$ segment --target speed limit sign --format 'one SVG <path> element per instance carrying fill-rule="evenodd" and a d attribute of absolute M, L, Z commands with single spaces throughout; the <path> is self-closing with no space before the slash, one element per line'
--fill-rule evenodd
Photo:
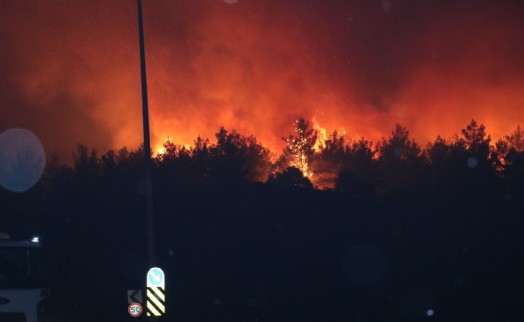
<path fill-rule="evenodd" d="M 139 317 L 142 313 L 143 309 L 140 303 L 131 303 L 128 307 L 128 311 L 131 316 L 134 317 Z"/>

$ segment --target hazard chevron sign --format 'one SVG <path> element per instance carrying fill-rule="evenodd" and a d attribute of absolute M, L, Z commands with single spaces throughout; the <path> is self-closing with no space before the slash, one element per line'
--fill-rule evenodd
<path fill-rule="evenodd" d="M 128 304 L 137 303 L 143 304 L 142 295 L 142 290 L 127 290 Z"/>

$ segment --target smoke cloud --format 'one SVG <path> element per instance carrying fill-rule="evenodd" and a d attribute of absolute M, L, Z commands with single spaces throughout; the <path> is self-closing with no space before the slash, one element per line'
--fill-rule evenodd
<path fill-rule="evenodd" d="M 194 1 L 143 0 L 152 141 L 153 148 L 169 136 L 176 144 L 191 144 L 196 136 L 212 137 L 221 125 L 255 137 L 278 153 L 285 143 L 280 138 L 291 132 L 294 120 L 300 117 L 314 120 L 329 131 L 344 128 L 350 137 L 364 137 L 374 140 L 388 135 L 396 122 L 406 126 L 418 142 L 424 144 L 440 134 L 447 137 L 460 130 L 473 118 L 485 124 L 488 132 L 497 137 L 512 131 L 524 121 L 524 42 L 524 13 L 520 1 L 373 0 L 335 1 L 222 0 Z M 137 147 L 142 141 L 142 130 L 136 4 L 134 0 L 48 1 L 31 0 L 17 1 L 0 0 L 3 9 L 0 15 L 0 69 L 2 73 L 0 131 L 15 127 L 27 128 L 39 136 L 48 154 L 56 152 L 68 161 L 78 142 L 103 151 L 124 146 Z"/>

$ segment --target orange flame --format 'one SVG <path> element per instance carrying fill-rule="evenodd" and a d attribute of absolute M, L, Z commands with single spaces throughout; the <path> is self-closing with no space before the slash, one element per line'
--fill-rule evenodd
<path fill-rule="evenodd" d="M 156 152 L 155 157 L 159 157 L 165 155 L 167 151 L 165 145 L 172 142 L 171 138 L 168 135 L 164 140 L 162 144 L 157 146 L 155 150 Z"/>
<path fill-rule="evenodd" d="M 389 135 L 396 122 L 404 125 L 421 146 L 435 139 L 437 135 L 448 137 L 460 131 L 472 118 L 484 124 L 495 141 L 524 123 L 524 78 L 522 33 L 524 29 L 517 1 L 446 1 L 435 11 L 433 1 L 395 1 L 387 14 L 373 1 L 340 1 L 336 7 L 324 1 L 309 1 L 306 6 L 274 0 L 262 1 L 245 1 L 232 5 L 219 1 L 167 1 L 161 6 L 152 4 L 144 7 L 148 60 L 151 142 L 157 155 L 168 132 L 178 144 L 191 144 L 196 137 L 212 138 L 221 125 L 252 136 L 275 152 L 281 151 L 285 144 L 281 139 L 298 115 L 310 120 L 316 115 L 321 125 L 315 151 L 320 151 L 329 133 L 322 130 L 344 127 L 353 135 L 373 141 Z M 19 1 L 4 1 L 7 14 L 0 21 L 0 40 L 9 54 L 1 61 L 7 86 L 1 89 L 6 101 L 21 108 L 6 109 L 7 116 L 0 119 L 0 128 L 26 123 L 43 137 L 44 145 L 63 156 L 68 155 L 76 142 L 83 142 L 101 151 L 139 145 L 142 141 L 140 83 L 134 5 L 123 6 L 117 1 L 105 1 L 103 10 L 92 1 L 52 7 L 45 1 L 35 1 L 30 11 Z M 411 24 L 398 23 L 410 18 L 411 6 L 421 15 Z M 54 116 L 53 122 L 41 122 L 42 115 Z M 370 46 L 361 39 L 371 39 L 382 46 Z M 317 24 L 329 20 L 330 24 Z"/>

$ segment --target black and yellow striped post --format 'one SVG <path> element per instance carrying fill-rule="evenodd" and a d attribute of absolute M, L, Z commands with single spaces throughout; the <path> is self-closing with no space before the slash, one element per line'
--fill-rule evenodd
<path fill-rule="evenodd" d="M 153 267 L 148 271 L 147 276 L 146 304 L 146 315 L 149 317 L 153 316 L 158 317 L 163 315 L 166 313 L 165 278 L 165 274 L 161 269 L 157 267 Z"/>
<path fill-rule="evenodd" d="M 166 313 L 165 306 L 165 287 L 148 287 L 147 290 L 146 316 L 161 316 Z"/>

